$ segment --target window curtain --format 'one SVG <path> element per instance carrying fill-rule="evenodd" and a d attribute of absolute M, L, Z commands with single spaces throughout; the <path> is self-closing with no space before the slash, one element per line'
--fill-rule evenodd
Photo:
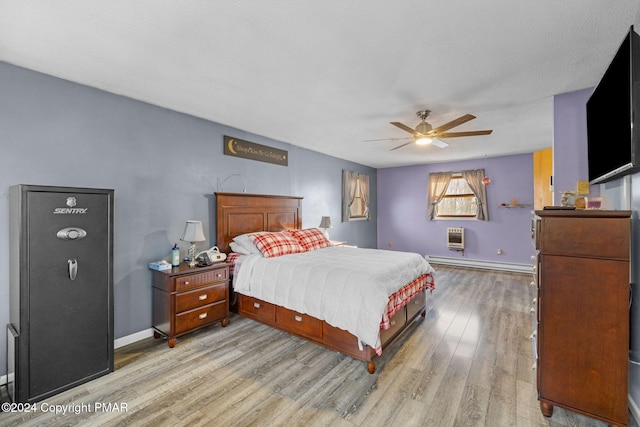
<path fill-rule="evenodd" d="M 348 222 L 350 218 L 350 208 L 355 196 L 357 181 L 358 173 L 346 170 L 343 170 L 343 184 L 342 207 L 342 222 Z"/>
<path fill-rule="evenodd" d="M 429 185 L 427 201 L 428 203 L 428 208 L 427 216 L 429 220 L 433 220 L 435 217 L 435 206 L 441 201 L 445 194 L 452 177 L 452 172 L 438 172 L 429 174 Z"/>
<path fill-rule="evenodd" d="M 370 183 L 369 176 L 365 174 L 361 174 L 351 171 L 343 170 L 343 204 L 342 208 L 343 212 L 342 222 L 348 222 L 351 218 L 351 214 L 350 209 L 355 197 L 358 183 L 359 182 L 361 196 L 365 205 L 365 210 L 364 215 L 368 221 L 369 220 L 370 212 Z"/>
<path fill-rule="evenodd" d="M 486 192 L 486 188 L 482 181 L 485 175 L 484 169 L 478 169 L 476 170 L 467 170 L 461 172 L 464 179 L 465 179 L 472 190 L 478 202 L 478 207 L 476 219 L 484 221 L 488 221 L 488 210 Z"/>
<path fill-rule="evenodd" d="M 365 174 L 357 174 L 360 182 L 360 188 L 362 197 L 364 201 L 365 206 L 365 210 L 364 215 L 368 221 L 369 219 L 369 205 L 370 201 L 369 192 L 369 176 Z"/>

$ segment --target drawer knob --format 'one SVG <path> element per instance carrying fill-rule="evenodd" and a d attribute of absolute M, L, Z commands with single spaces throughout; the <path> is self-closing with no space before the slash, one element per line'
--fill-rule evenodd
<path fill-rule="evenodd" d="M 185 285 L 189 285 L 191 283 L 189 281 L 185 281 Z"/>
<path fill-rule="evenodd" d="M 254 308 L 260 308 L 260 304 L 256 302 L 253 303 Z"/>
<path fill-rule="evenodd" d="M 391 326 L 395 326 L 396 324 L 395 320 L 391 320 L 390 323 Z"/>
<path fill-rule="evenodd" d="M 207 317 L 207 313 L 203 313 L 199 315 L 199 319 L 201 320 L 206 318 Z"/>
<path fill-rule="evenodd" d="M 200 301 L 206 300 L 207 296 L 207 294 L 202 294 L 204 295 L 200 295 L 199 298 Z"/>
<path fill-rule="evenodd" d="M 294 318 L 297 322 L 301 322 L 302 321 L 302 317 L 298 315 L 295 315 Z"/>

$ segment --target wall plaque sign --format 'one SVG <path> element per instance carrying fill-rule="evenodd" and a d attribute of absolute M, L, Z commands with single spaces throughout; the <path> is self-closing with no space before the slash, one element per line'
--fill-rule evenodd
<path fill-rule="evenodd" d="M 224 154 L 226 155 L 254 160 L 271 163 L 284 166 L 288 166 L 288 152 L 285 150 L 278 149 L 239 139 L 224 135 Z"/>

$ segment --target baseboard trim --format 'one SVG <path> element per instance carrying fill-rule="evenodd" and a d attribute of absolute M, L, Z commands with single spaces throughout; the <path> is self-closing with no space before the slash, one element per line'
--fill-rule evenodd
<path fill-rule="evenodd" d="M 450 257 L 430 256 L 425 254 L 425 258 L 429 263 L 438 264 L 461 266 L 474 268 L 498 270 L 527 273 L 533 273 L 533 266 L 530 264 L 522 264 L 490 261 L 463 259 Z"/>
<path fill-rule="evenodd" d="M 153 336 L 153 332 L 154 332 L 153 328 L 148 328 L 150 329 L 143 330 L 133 334 L 119 338 L 114 341 L 114 348 L 119 348 Z"/>
<path fill-rule="evenodd" d="M 114 348 L 119 348 L 153 336 L 154 329 L 150 328 L 145 330 L 123 337 L 114 340 Z M 0 378 L 0 386 L 7 384 L 7 375 L 2 375 Z"/>
<path fill-rule="evenodd" d="M 640 421 L 640 409 L 634 400 L 631 395 L 628 395 L 629 409 L 629 411 L 633 417 L 637 423 L 639 419 Z"/>

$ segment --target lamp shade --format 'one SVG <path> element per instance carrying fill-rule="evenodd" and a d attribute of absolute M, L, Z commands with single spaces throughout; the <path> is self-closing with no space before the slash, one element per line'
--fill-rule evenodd
<path fill-rule="evenodd" d="M 182 241 L 191 242 L 199 242 L 207 240 L 204 235 L 201 221 L 189 220 L 186 223 L 185 228 L 183 234 L 181 238 Z"/>
<path fill-rule="evenodd" d="M 323 228 L 325 229 L 332 228 L 331 219 L 329 216 L 323 216 L 320 223 L 319 228 Z"/>

